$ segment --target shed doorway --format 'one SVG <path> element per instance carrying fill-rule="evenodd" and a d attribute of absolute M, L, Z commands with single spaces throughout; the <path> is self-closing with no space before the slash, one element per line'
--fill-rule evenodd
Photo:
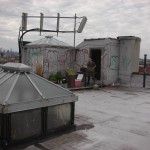
<path fill-rule="evenodd" d="M 101 78 L 101 49 L 91 49 L 90 52 L 90 56 L 92 59 L 96 64 L 95 72 L 96 72 L 95 76 L 97 80 L 100 80 Z"/>

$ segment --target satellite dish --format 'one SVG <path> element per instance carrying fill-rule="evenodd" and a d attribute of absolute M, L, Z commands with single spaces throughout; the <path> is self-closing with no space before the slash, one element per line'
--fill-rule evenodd
<path fill-rule="evenodd" d="M 81 33 L 86 23 L 87 19 L 87 17 L 83 16 L 83 18 L 81 22 L 77 31 L 79 33 Z"/>

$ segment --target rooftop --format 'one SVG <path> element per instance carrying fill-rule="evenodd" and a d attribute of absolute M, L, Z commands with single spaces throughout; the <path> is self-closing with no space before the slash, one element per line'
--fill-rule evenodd
<path fill-rule="evenodd" d="M 114 87 L 105 87 L 98 90 L 88 90 L 74 91 L 80 101 L 76 102 L 75 113 L 75 118 L 76 130 L 62 134 L 56 135 L 55 137 L 49 138 L 42 140 L 30 145 L 19 148 L 25 150 L 38 150 L 42 149 L 47 150 L 51 149 L 52 150 L 149 150 L 150 146 L 150 97 L 150 89 L 136 88 Z"/>

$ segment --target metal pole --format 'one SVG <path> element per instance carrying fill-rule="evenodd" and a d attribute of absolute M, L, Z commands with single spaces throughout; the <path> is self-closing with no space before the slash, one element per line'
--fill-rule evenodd
<path fill-rule="evenodd" d="M 20 29 L 19 32 L 18 40 L 19 52 L 19 63 L 21 63 L 21 58 L 22 60 L 21 56 L 22 50 L 22 45 L 21 45 L 23 40 L 23 36 L 28 32 L 32 31 L 36 31 L 40 29 L 34 28 L 36 29 L 31 29 L 24 32 L 23 31 L 20 37 Z"/>
<path fill-rule="evenodd" d="M 21 52 L 20 39 L 20 28 L 19 30 L 18 41 L 19 53 L 19 63 L 21 63 Z"/>
<path fill-rule="evenodd" d="M 27 33 L 32 31 L 45 32 L 56 32 L 58 31 L 52 30 L 41 30 L 38 28 L 33 28 L 35 29 L 26 30 L 25 33 L 24 31 L 20 37 L 20 32 L 19 35 L 18 39 L 19 53 L 19 61 L 21 64 L 21 55 L 22 49 L 22 45 L 21 45 L 23 41 L 23 36 Z M 76 31 L 60 31 L 58 32 L 64 33 L 73 33 Z M 74 37 L 75 38 L 75 34 Z M 75 41 L 75 39 L 73 40 Z M 75 42 L 74 43 L 75 46 Z"/>
<path fill-rule="evenodd" d="M 38 28 L 27 30 L 26 31 L 26 26 L 23 28 L 25 28 L 24 31 L 22 27 L 22 35 L 20 35 L 21 27 L 19 30 L 18 42 L 19 50 L 19 61 L 21 64 L 21 60 L 22 46 L 24 33 L 25 35 L 27 32 L 34 31 L 39 31 L 41 35 L 41 32 L 57 32 L 57 36 L 58 36 L 58 32 L 65 33 L 74 33 L 74 51 L 75 49 L 75 45 L 76 45 L 75 41 L 76 35 L 76 19 L 78 18 L 82 18 L 81 17 L 77 17 L 75 13 L 75 16 L 73 17 L 60 17 L 59 13 L 58 12 L 57 17 L 53 16 L 44 16 L 41 12 L 41 15 L 39 16 L 27 16 L 27 13 L 23 13 L 27 20 L 28 17 L 29 18 L 41 18 L 40 23 L 40 29 Z M 61 18 L 74 19 L 74 30 L 72 31 L 60 31 L 59 28 L 59 19 Z M 57 18 L 57 29 L 55 30 L 43 30 L 43 19 L 45 18 Z M 25 20 L 26 23 L 28 21 L 26 20 Z"/>
<path fill-rule="evenodd" d="M 76 18 L 77 18 L 76 13 L 74 18 L 74 52 L 75 52 L 75 57 L 73 61 L 76 61 L 76 49 L 75 49 L 75 46 L 76 46 Z M 74 65 L 73 65 L 73 68 L 74 68 Z M 74 63 L 73 63 L 74 64 Z"/>
<path fill-rule="evenodd" d="M 147 54 L 145 54 L 144 57 L 144 68 L 143 81 L 143 86 L 145 89 L 146 76 L 146 65 L 147 67 L 146 62 L 147 58 Z"/>
<path fill-rule="evenodd" d="M 74 50 L 75 48 L 75 43 L 76 45 L 75 40 L 76 36 L 75 38 L 76 34 L 76 15 L 75 13 L 75 17 L 74 26 Z"/>

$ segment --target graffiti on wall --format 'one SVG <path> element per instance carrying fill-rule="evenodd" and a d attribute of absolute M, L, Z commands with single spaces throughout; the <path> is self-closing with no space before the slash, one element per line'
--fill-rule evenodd
<path fill-rule="evenodd" d="M 119 57 L 117 56 L 111 56 L 110 61 L 110 69 L 116 70 L 117 68 L 118 70 L 119 61 Z"/>
<path fill-rule="evenodd" d="M 127 71 L 129 69 L 131 62 L 131 61 L 127 56 L 123 56 L 119 59 L 121 59 L 120 63 L 121 61 L 121 69 Z"/>
<path fill-rule="evenodd" d="M 120 50 L 120 56 L 115 55 L 111 55 L 114 53 L 110 53 L 110 51 L 109 50 L 105 50 L 103 56 L 103 66 L 108 67 L 112 70 L 117 70 L 119 65 L 120 69 L 120 70 L 125 71 L 125 72 L 129 70 L 131 67 L 132 60 L 131 59 L 129 55 L 128 49 L 129 49 L 125 43 L 124 43 L 121 49 Z M 109 59 L 110 57 L 109 61 L 110 60 L 108 63 L 108 57 Z M 107 47 L 104 49 L 108 49 Z M 109 49 L 111 49 L 110 47 Z"/>
<path fill-rule="evenodd" d="M 87 66 L 87 62 L 88 60 L 89 54 L 87 49 L 81 49 L 77 51 L 76 55 L 75 68 L 78 72 L 79 71 L 81 67 L 86 67 Z"/>
<path fill-rule="evenodd" d="M 68 67 L 72 64 L 73 56 L 73 51 L 69 50 L 62 50 L 64 51 L 60 50 L 52 49 L 47 49 L 47 51 L 46 49 L 44 53 L 43 64 L 44 68 L 44 72 L 57 72 L 58 70 L 62 70 L 67 67 Z"/>
<path fill-rule="evenodd" d="M 45 77 L 49 75 L 51 73 L 56 72 L 60 70 L 64 70 L 64 68 L 69 67 L 75 67 L 73 68 L 77 71 L 79 71 L 81 67 L 86 67 L 88 61 L 89 55 L 89 50 L 87 49 L 80 49 L 75 52 L 75 51 L 68 49 L 44 48 L 46 49 L 40 48 L 42 49 L 30 49 L 30 56 L 33 68 L 35 68 L 37 63 L 41 63 L 43 67 L 44 75 Z M 119 59 L 118 56 L 114 55 L 110 56 L 110 52 L 108 47 L 106 46 L 103 50 L 101 54 L 101 79 L 106 81 L 112 78 L 112 74 L 111 70 L 113 71 L 118 69 L 118 63 Z"/>
<path fill-rule="evenodd" d="M 124 71 L 128 71 L 131 66 L 131 60 L 129 56 L 128 57 L 129 53 L 128 55 L 129 51 L 128 53 L 128 48 L 124 42 L 123 47 L 123 49 L 122 47 L 120 54 L 121 52 L 120 61 L 120 70 Z"/>
<path fill-rule="evenodd" d="M 101 57 L 101 64 L 102 62 L 101 68 L 104 69 L 108 67 L 109 66 L 108 57 L 108 51 L 106 50 L 104 50 Z"/>
<path fill-rule="evenodd" d="M 43 69 L 43 72 L 46 76 L 50 74 L 48 73 L 54 72 L 58 72 L 56 71 L 62 70 L 67 67 L 71 67 L 71 65 L 73 65 L 74 52 L 72 50 L 68 49 L 69 50 L 65 49 L 47 48 L 46 49 L 40 48 L 32 48 L 25 51 L 23 57 L 24 63 L 31 66 L 34 72 L 36 72 L 35 71 L 37 64 L 38 64 L 42 65 Z"/>
<path fill-rule="evenodd" d="M 37 64 L 41 64 L 43 67 L 43 55 L 41 49 L 31 49 L 30 52 L 30 58 L 33 58 L 31 60 L 33 61 L 30 61 L 31 65 L 32 68 L 35 73 L 36 66 Z"/>
<path fill-rule="evenodd" d="M 101 59 L 101 78 L 102 82 L 106 82 L 107 84 L 111 82 L 115 82 L 117 80 L 118 72 L 119 60 L 119 56 L 117 55 L 119 50 L 118 49 L 118 45 L 113 45 L 107 44 L 103 49 Z"/>
<path fill-rule="evenodd" d="M 45 49 L 44 53 L 43 64 L 44 68 L 44 72 L 54 72 L 57 68 L 57 51 L 55 50 L 50 50 L 46 51 Z"/>

